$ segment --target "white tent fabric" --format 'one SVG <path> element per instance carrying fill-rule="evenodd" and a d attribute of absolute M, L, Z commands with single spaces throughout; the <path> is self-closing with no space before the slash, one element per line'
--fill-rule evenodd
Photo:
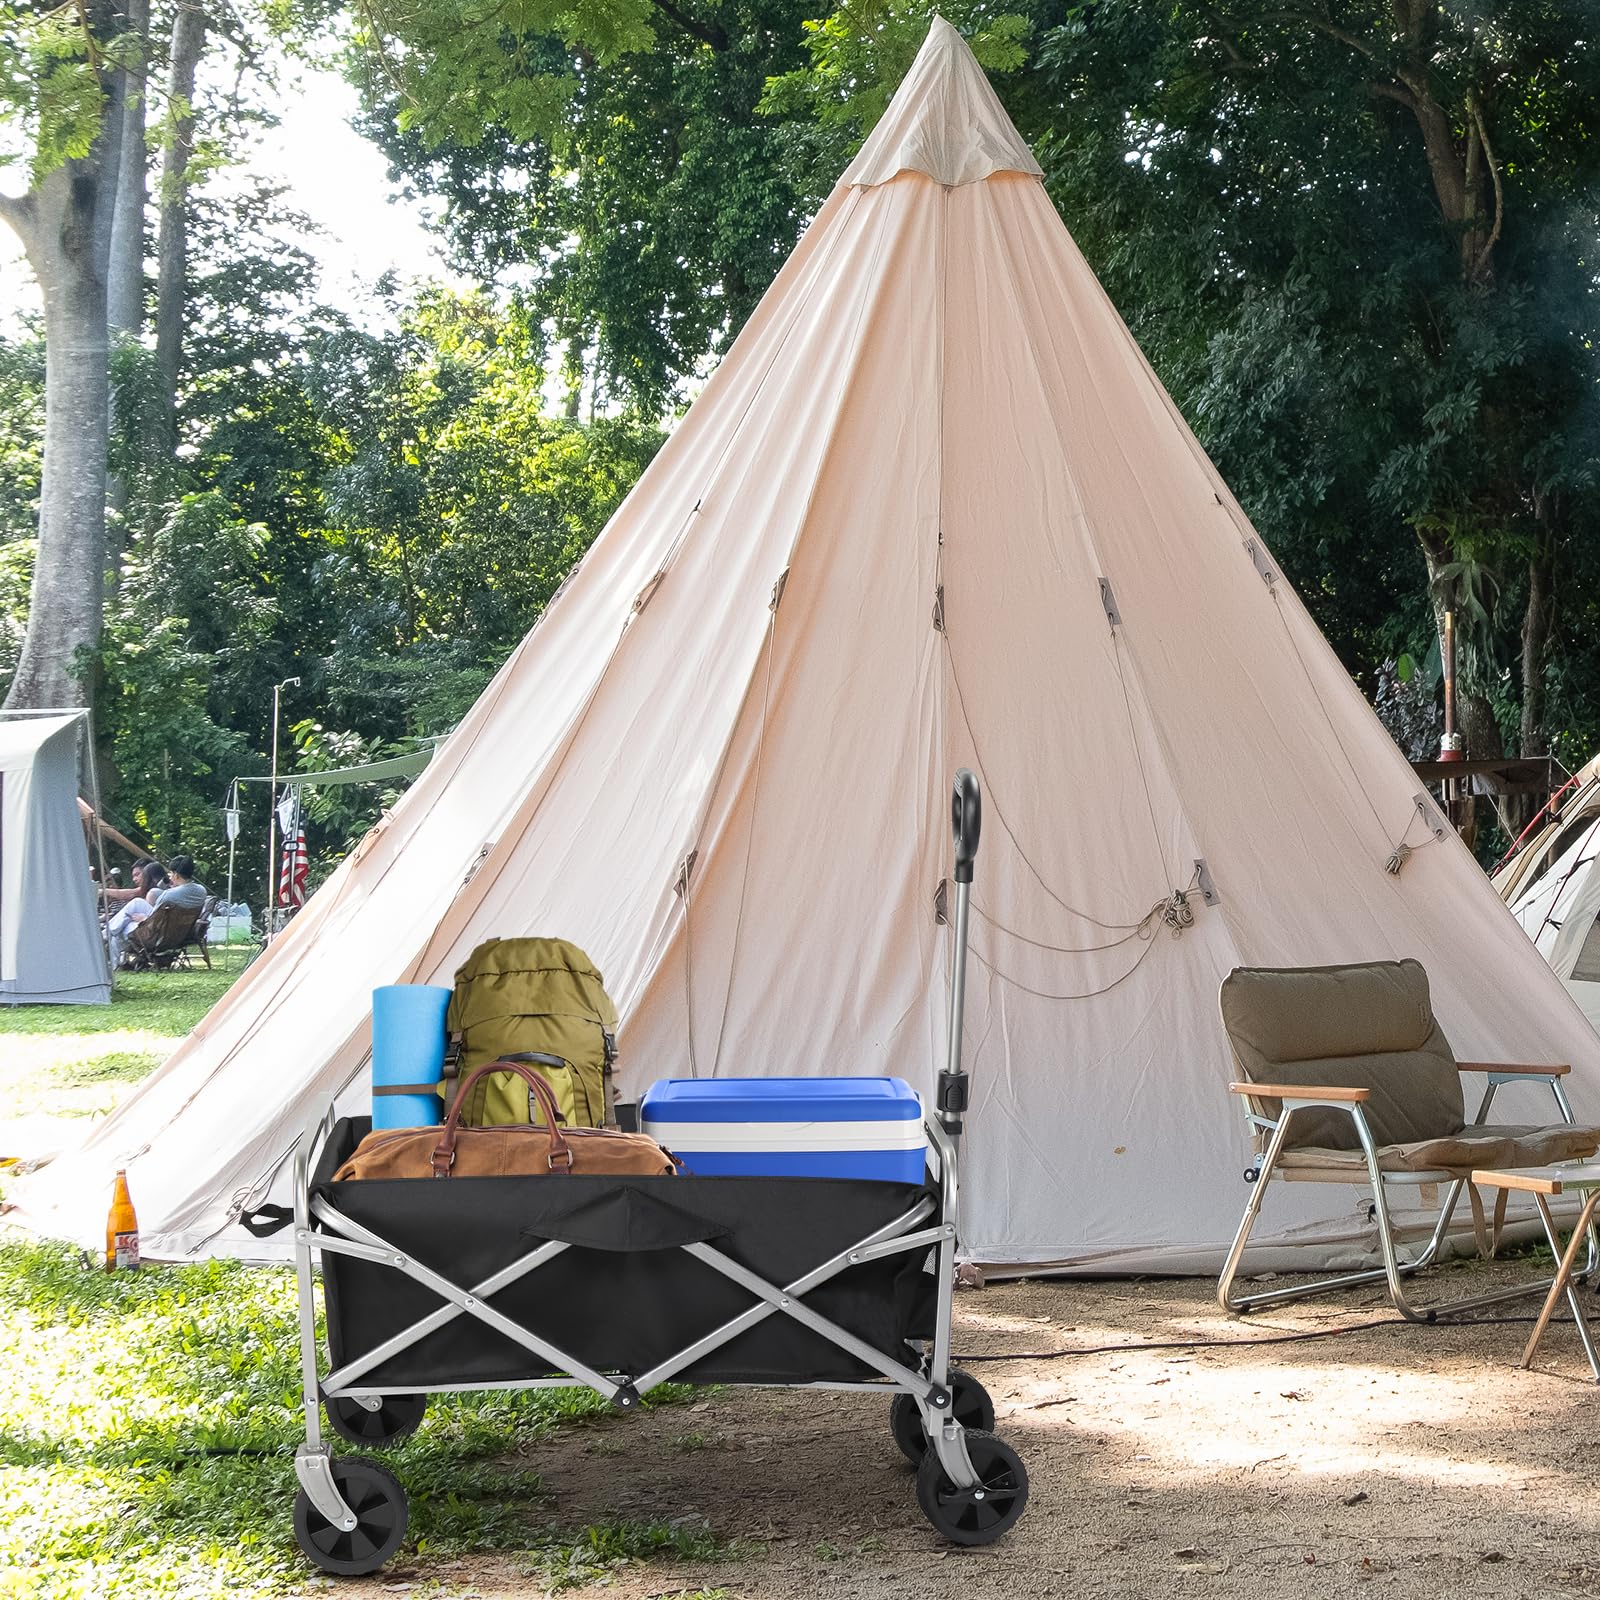
<path fill-rule="evenodd" d="M 988 821 L 977 876 L 966 1055 L 974 1077 L 964 1190 L 966 1248 L 988 1262 L 1060 1262 L 1073 1269 L 1197 1270 L 1216 1264 L 1237 1220 L 1247 1146 L 1216 1011 L 1218 981 L 1236 964 L 1303 964 L 1418 955 L 1431 969 L 1437 1010 L 1459 1052 L 1475 1059 L 1572 1060 L 1579 1112 L 1600 1117 L 1600 1045 L 1418 783 L 1261 545 L 1074 246 L 973 56 L 939 23 L 905 86 L 682 422 L 569 583 L 422 777 L 166 1066 L 21 1198 L 38 1226 L 92 1239 L 112 1169 L 126 1164 L 149 1250 L 255 1249 L 229 1222 L 230 1208 L 266 1195 L 318 1091 L 361 1104 L 372 987 L 398 981 L 446 982 L 475 944 L 494 935 L 562 934 L 595 957 L 621 1010 L 624 1089 L 670 1074 L 899 1073 L 927 1092 L 938 1065 L 950 948 L 938 910 L 949 865 L 948 780 L 965 763 L 981 777 Z M 1323 1240 L 1311 1262 L 1367 1238 L 1354 1195 L 1303 1188 L 1268 1207 L 1281 1233 Z M 1385 865 L 1402 842 L 1415 847 L 1396 876 Z"/>
<path fill-rule="evenodd" d="M 1571 789 L 1556 814 L 1496 876 L 1496 884 L 1514 915 L 1593 1026 L 1600 1029 L 1600 760 L 1598 756 L 1576 774 Z"/>
<path fill-rule="evenodd" d="M 82 714 L 63 714 L 0 721 L 0 1005 L 39 1003 L 108 1004 L 111 980 L 99 932 L 88 853 L 78 807 L 77 744 Z"/>

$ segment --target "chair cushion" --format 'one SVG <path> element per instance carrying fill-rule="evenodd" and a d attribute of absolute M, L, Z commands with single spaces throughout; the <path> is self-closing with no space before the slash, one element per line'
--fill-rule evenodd
<path fill-rule="evenodd" d="M 1453 1136 L 1380 1146 L 1377 1152 L 1380 1170 L 1388 1172 L 1442 1171 L 1461 1177 L 1476 1169 L 1526 1167 L 1591 1156 L 1600 1150 L 1600 1128 L 1559 1125 L 1550 1126 L 1496 1125 L 1468 1126 Z M 1304 1179 L 1320 1174 L 1355 1178 L 1366 1172 L 1364 1159 L 1359 1149 L 1299 1146 L 1283 1154 L 1279 1164 L 1285 1177 Z"/>
<path fill-rule="evenodd" d="M 1408 960 L 1317 968 L 1237 968 L 1221 985 L 1221 1006 L 1224 1025 L 1243 1076 L 1255 1082 L 1368 1088 L 1372 1092 L 1364 1110 L 1375 1141 L 1382 1146 L 1402 1146 L 1454 1136 L 1466 1124 L 1463 1092 L 1453 1053 L 1432 1012 L 1427 975 L 1419 961 Z M 1301 1110 L 1291 1125 L 1287 1149 L 1360 1150 L 1352 1119 L 1345 1111 Z M 1254 1102 L 1258 1114 L 1276 1119 L 1277 1102 Z"/>

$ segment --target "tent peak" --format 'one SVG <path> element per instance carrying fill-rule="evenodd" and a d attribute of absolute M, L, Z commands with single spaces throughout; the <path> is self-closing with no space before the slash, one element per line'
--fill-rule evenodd
<path fill-rule="evenodd" d="M 1042 170 L 1009 117 L 967 42 L 950 23 L 935 15 L 919 53 L 878 124 L 840 181 L 854 187 L 870 187 L 888 182 L 904 171 L 919 172 L 946 186 L 967 185 L 1006 171 L 1040 178 Z"/>

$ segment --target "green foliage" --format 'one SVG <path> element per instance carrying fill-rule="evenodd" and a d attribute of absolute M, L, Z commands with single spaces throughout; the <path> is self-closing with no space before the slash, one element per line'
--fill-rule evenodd
<path fill-rule="evenodd" d="M 940 14 L 963 34 L 983 68 L 1003 79 L 1025 66 L 1035 25 L 1030 13 L 996 12 L 982 0 L 901 4 L 888 0 L 847 0 L 831 16 L 803 22 L 807 53 L 806 64 L 769 78 L 759 109 L 765 115 L 792 119 L 784 134 L 787 155 L 813 200 L 820 200 L 882 114 L 925 40 L 932 17 Z"/>
<path fill-rule="evenodd" d="M 1427 65 L 1409 79 L 1441 106 L 1461 158 L 1474 105 L 1486 121 L 1503 185 L 1503 217 L 1496 241 L 1444 224 L 1417 117 L 1397 72 L 1413 70 L 1390 7 L 1364 3 L 1329 12 L 1106 1 L 1079 7 L 1041 37 L 1036 59 L 1058 102 L 1042 156 L 1052 194 L 1144 349 L 1352 670 L 1372 683 L 1385 656 L 1426 653 L 1433 623 L 1425 553 L 1444 598 L 1472 617 L 1466 675 L 1514 727 L 1522 690 L 1514 674 L 1528 557 L 1554 541 L 1561 580 L 1570 584 L 1600 522 L 1594 442 L 1600 422 L 1600 302 L 1593 271 L 1600 150 L 1584 133 L 1581 107 L 1600 94 L 1600 59 L 1563 42 L 1585 35 L 1587 6 L 1561 2 L 1454 9 L 1425 7 Z M 1591 652 L 1568 610 L 1558 620 L 1557 652 Z"/>
<path fill-rule="evenodd" d="M 340 601 L 341 625 L 325 664 L 326 707 L 336 718 L 393 737 L 443 732 L 458 719 L 544 607 L 638 475 L 660 441 L 656 430 L 619 419 L 600 419 L 586 426 L 546 415 L 532 333 L 524 316 L 497 312 L 485 297 L 432 293 L 402 315 L 400 333 L 385 340 L 350 330 L 324 344 L 321 370 L 338 378 L 321 396 L 328 414 L 339 417 L 342 461 L 325 478 L 328 508 L 339 531 L 316 570 L 315 585 Z M 405 687 L 424 687 L 423 698 L 395 697 Z"/>
<path fill-rule="evenodd" d="M 397 119 L 402 130 L 419 128 L 429 143 L 477 144 L 492 129 L 520 141 L 554 135 L 578 84 L 572 65 L 546 48 L 549 40 L 582 53 L 590 70 L 609 67 L 624 53 L 647 49 L 654 40 L 647 0 L 518 0 L 485 8 L 476 0 L 428 0 L 424 5 L 375 4 L 365 9 L 356 44 L 370 52 L 403 97 Z"/>
<path fill-rule="evenodd" d="M 213 714 L 230 681 L 249 673 L 268 644 L 277 619 L 274 606 L 257 592 L 265 529 L 239 521 L 222 495 L 213 491 L 180 498 L 160 526 L 134 537 L 124 561 L 122 581 L 108 609 L 103 645 L 102 717 L 116 779 L 114 805 L 163 857 L 183 848 L 195 857 L 202 880 L 209 882 L 222 870 L 226 849 L 217 802 L 231 777 L 260 764 L 244 737 Z"/>
<path fill-rule="evenodd" d="M 744 322 L 794 242 L 807 209 L 788 172 L 781 127 L 756 111 L 768 78 L 802 65 L 802 6 L 794 0 L 706 0 L 691 9 L 648 8 L 649 26 L 636 25 L 625 6 L 604 32 L 591 32 L 586 18 L 475 44 L 466 126 L 453 106 L 441 109 L 370 50 L 352 65 L 370 112 L 368 127 L 412 189 L 441 199 L 445 229 L 461 268 L 483 281 L 505 281 L 523 297 L 530 327 L 569 376 L 575 407 L 585 382 L 596 409 L 621 405 L 653 420 L 680 400 L 685 388 Z M 535 84 L 564 83 L 564 97 L 541 117 L 513 117 L 505 112 Z M 401 19 L 394 19 L 401 45 L 413 38 Z"/>
<path fill-rule="evenodd" d="M 26 160 L 30 183 L 35 187 L 67 160 L 86 158 L 100 132 L 107 91 L 103 74 L 117 63 L 137 60 L 140 41 L 116 32 L 110 7 L 103 5 L 44 7 L 8 0 L 0 6 L 0 121 L 10 125 L 21 137 L 10 142 L 9 161 Z"/>
<path fill-rule="evenodd" d="M 302 761 L 332 764 L 415 747 L 415 737 L 448 733 L 533 622 L 652 456 L 661 436 L 654 427 L 613 416 L 586 423 L 548 414 L 537 329 L 525 312 L 478 295 L 430 291 L 404 299 L 383 285 L 390 330 L 371 333 L 316 302 L 305 222 L 259 186 L 227 202 L 202 195 L 196 205 L 196 259 L 179 396 L 179 458 L 149 444 L 160 385 L 150 353 L 130 343 L 115 352 L 113 465 L 127 489 L 118 580 L 108 597 L 98 700 L 104 798 L 109 818 L 163 856 L 188 848 L 209 887 L 221 889 L 227 856 L 221 809 L 233 776 L 265 774 L 273 684 L 298 675 L 283 701 L 285 729 L 303 721 L 320 729 Z M 0 341 L 0 683 L 14 666 L 27 608 L 44 373 L 36 340 Z M 338 859 L 394 798 L 393 790 L 311 790 L 311 844 L 318 874 Z M 247 787 L 236 893 L 260 904 L 267 816 L 265 785 Z"/>

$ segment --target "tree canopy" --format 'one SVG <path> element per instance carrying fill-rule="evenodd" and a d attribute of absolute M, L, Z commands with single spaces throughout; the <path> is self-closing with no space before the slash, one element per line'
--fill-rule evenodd
<path fill-rule="evenodd" d="M 319 304 L 308 226 L 269 188 L 209 189 L 232 114 L 181 92 L 186 8 L 147 15 L 131 3 L 103 14 L 0 9 L 0 107 L 30 193 L 109 159 L 119 81 L 139 62 L 170 72 L 152 135 L 177 165 L 137 251 L 147 311 L 115 339 L 109 371 L 109 586 L 92 667 L 112 809 L 153 844 L 221 851 L 220 803 L 231 775 L 261 767 L 273 684 L 285 679 L 289 758 L 309 767 L 386 753 L 447 730 L 541 612 L 758 300 L 830 185 L 878 117 L 927 31 L 929 4 L 848 0 L 824 17 L 788 0 L 374 1 L 343 21 L 344 62 L 398 186 L 429 205 L 466 289 L 374 282 L 368 318 Z M 1600 150 L 1589 129 L 1600 73 L 1589 0 L 1347 0 L 1311 6 L 957 1 L 940 9 L 968 38 L 1044 167 L 1049 193 L 1144 350 L 1346 663 L 1414 756 L 1437 742 L 1438 616 L 1454 609 L 1465 636 L 1464 706 L 1473 754 L 1550 749 L 1574 761 L 1600 741 L 1593 621 L 1600 610 Z M 0 340 L 0 675 L 16 672 L 47 517 L 42 336 Z M 325 866 L 385 799 L 376 791 L 314 808 L 313 843 Z M 234 49 L 264 27 L 311 37 L 331 14 L 300 6 L 209 18 Z M 272 84 L 257 80 L 251 117 L 272 114 Z"/>

